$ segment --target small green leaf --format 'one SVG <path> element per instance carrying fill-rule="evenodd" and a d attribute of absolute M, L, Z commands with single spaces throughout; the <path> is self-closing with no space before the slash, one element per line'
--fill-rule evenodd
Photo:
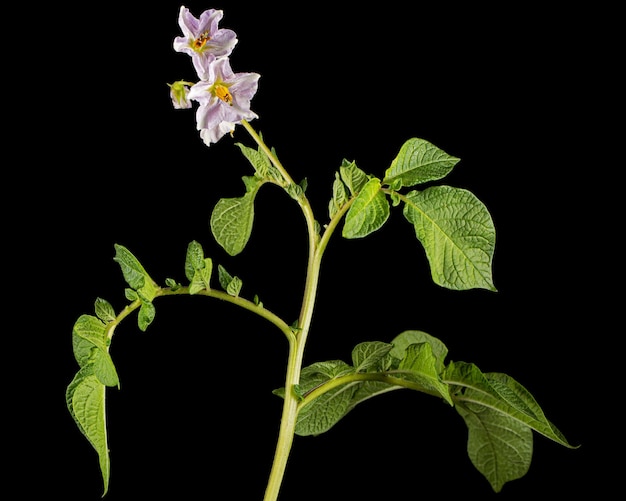
<path fill-rule="evenodd" d="M 424 247 L 430 265 L 432 279 L 438 285 L 455 290 L 465 290 L 475 288 L 482 288 L 495 291 L 492 276 L 492 261 L 495 244 L 495 228 L 488 210 L 472 193 L 466 190 L 444 186 L 435 186 L 422 191 L 413 191 L 407 194 L 403 213 L 406 219 L 413 224 L 417 238 Z"/>
<path fill-rule="evenodd" d="M 242 282 L 240 278 L 236 276 L 232 278 L 232 279 L 229 283 L 226 289 L 226 291 L 229 295 L 237 297 L 239 294 L 241 290 L 242 286 Z"/>
<path fill-rule="evenodd" d="M 166 286 L 170 288 L 172 291 L 176 291 L 182 287 L 182 284 L 181 284 L 174 279 L 172 278 L 166 278 L 165 281 Z"/>
<path fill-rule="evenodd" d="M 351 195 L 354 196 L 359 193 L 368 180 L 369 179 L 366 173 L 357 167 L 355 162 L 350 162 L 344 158 L 340 167 L 340 174 L 341 178 L 350 191 Z"/>
<path fill-rule="evenodd" d="M 99 319 L 106 323 L 115 320 L 116 316 L 114 309 L 111 304 L 107 301 L 101 298 L 97 298 L 94 305 L 96 314 Z"/>
<path fill-rule="evenodd" d="M 196 269 L 190 284 L 189 292 L 191 295 L 195 294 L 201 290 L 210 290 L 210 281 L 212 273 L 213 266 L 211 258 L 204 258 L 202 262 L 202 267 Z"/>
<path fill-rule="evenodd" d="M 218 279 L 221 287 L 230 295 L 237 297 L 242 287 L 242 280 L 235 276 L 231 276 L 227 271 L 222 265 L 218 265 Z"/>
<path fill-rule="evenodd" d="M 292 386 L 293 392 L 299 402 L 303 400 L 303 394 L 304 396 L 301 386 L 298 384 L 296 384 Z"/>
<path fill-rule="evenodd" d="M 204 252 L 200 243 L 196 241 L 193 241 L 188 244 L 185 262 L 185 275 L 188 280 L 192 281 L 196 272 L 204 267 Z"/>
<path fill-rule="evenodd" d="M 150 301 L 155 297 L 159 287 L 149 275 L 134 255 L 126 248 L 118 244 L 114 245 L 116 252 L 114 261 L 118 262 L 122 270 L 123 275 L 127 283 L 145 300 Z"/>
<path fill-rule="evenodd" d="M 333 194 L 332 198 L 329 203 L 329 216 L 331 220 L 339 210 L 348 200 L 348 195 L 346 191 L 346 186 L 340 178 L 339 173 L 335 173 L 335 179 L 333 183 Z"/>
<path fill-rule="evenodd" d="M 446 176 L 458 162 L 458 158 L 449 155 L 429 142 L 418 138 L 412 138 L 405 142 L 398 154 L 386 171 L 383 182 L 393 186 L 396 190 L 403 186 L 409 187 L 430 181 L 440 179 Z"/>
<path fill-rule="evenodd" d="M 356 197 L 346 215 L 342 235 L 343 237 L 351 239 L 364 237 L 377 230 L 387 221 L 390 213 L 389 203 L 385 195 L 380 189 L 381 187 L 380 180 L 376 178 L 372 178 L 364 185 L 362 189 Z"/>
<path fill-rule="evenodd" d="M 275 180 L 280 182 L 285 181 L 278 170 L 271 162 L 269 157 L 260 147 L 256 150 L 246 146 L 241 143 L 236 143 L 255 170 L 258 175 L 262 178 Z M 275 154 L 274 149 L 271 153 Z"/>
<path fill-rule="evenodd" d="M 152 302 L 142 302 L 138 314 L 138 326 L 141 331 L 146 331 L 148 326 L 154 321 L 156 310 Z"/>
<path fill-rule="evenodd" d="M 254 202 L 258 187 L 257 190 L 249 191 L 242 197 L 234 198 L 226 198 L 220 199 L 214 208 L 210 220 L 210 225 L 212 233 L 218 244 L 222 246 L 227 253 L 232 256 L 236 255 L 243 251 L 250 237 L 254 219 Z"/>
<path fill-rule="evenodd" d="M 290 183 L 285 188 L 286 192 L 295 200 L 297 200 L 303 195 L 304 191 L 302 188 L 302 186 L 298 184 Z"/>
<path fill-rule="evenodd" d="M 227 290 L 229 285 L 233 278 L 224 267 L 222 264 L 218 265 L 218 280 L 223 290 L 225 291 Z"/>

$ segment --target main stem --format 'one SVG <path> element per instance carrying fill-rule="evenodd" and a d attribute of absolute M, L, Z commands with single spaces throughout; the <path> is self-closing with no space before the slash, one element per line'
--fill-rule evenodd
<path fill-rule="evenodd" d="M 279 433 L 273 462 L 264 497 L 264 501 L 276 501 L 278 498 L 295 434 L 298 406 L 298 400 L 293 387 L 299 383 L 303 360 L 305 346 L 311 323 L 316 296 L 322 255 L 325 247 L 326 239 L 321 246 L 317 233 L 314 215 L 308 199 L 302 194 L 297 200 L 303 212 L 307 226 L 309 246 L 305 286 L 302 304 L 295 335 L 289 337 L 289 352 L 285 380 L 285 387 L 284 400 Z M 277 158 L 247 121 L 242 121 L 242 124 L 259 146 L 268 156 L 273 165 L 280 171 L 287 185 L 295 183 Z"/>
<path fill-rule="evenodd" d="M 288 360 L 285 381 L 285 389 L 284 400 L 278 439 L 273 463 L 265 493 L 264 501 L 277 501 L 294 438 L 296 425 L 298 400 L 293 387 L 299 383 L 307 336 L 310 328 L 316 295 L 323 247 L 318 247 L 315 226 L 315 222 L 310 205 L 305 201 L 300 203 L 307 223 L 309 238 L 309 253 L 304 294 L 296 335 L 290 338 Z"/>

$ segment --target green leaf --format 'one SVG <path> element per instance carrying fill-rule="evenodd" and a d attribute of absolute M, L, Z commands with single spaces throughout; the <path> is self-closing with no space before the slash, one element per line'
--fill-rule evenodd
<path fill-rule="evenodd" d="M 232 256 L 236 255 L 243 251 L 250 237 L 252 229 L 254 217 L 254 202 L 258 189 L 258 185 L 256 190 L 248 191 L 244 196 L 235 198 L 226 198 L 220 199 L 214 208 L 210 220 L 210 225 L 212 233 L 218 244 L 222 246 L 227 253 Z"/>
<path fill-rule="evenodd" d="M 285 188 L 286 192 L 290 195 L 290 197 L 297 201 L 304 193 L 308 184 L 307 180 L 303 179 L 300 184 L 290 183 Z"/>
<path fill-rule="evenodd" d="M 365 381 L 357 384 L 357 388 L 353 395 L 352 399 L 349 406 L 346 410 L 345 415 L 356 407 L 356 406 L 364 401 L 391 391 L 403 389 L 404 387 L 379 381 Z"/>
<path fill-rule="evenodd" d="M 446 176 L 458 162 L 458 158 L 449 155 L 429 142 L 418 138 L 412 138 L 405 142 L 398 154 L 386 171 L 383 182 L 394 186 L 396 190 L 403 186 L 410 187 L 418 184 L 440 179 Z"/>
<path fill-rule="evenodd" d="M 220 285 L 224 291 L 227 291 L 229 285 L 233 278 L 223 265 L 219 264 L 221 265 L 218 265 L 218 280 L 220 284 Z"/>
<path fill-rule="evenodd" d="M 200 243 L 196 241 L 191 241 L 188 245 L 186 254 L 185 265 L 185 277 L 191 282 L 194 278 L 196 272 L 205 266 L 203 249 Z"/>
<path fill-rule="evenodd" d="M 232 279 L 228 284 L 226 291 L 229 295 L 234 296 L 238 296 L 241 290 L 242 286 L 242 280 L 238 277 L 236 276 L 232 278 Z"/>
<path fill-rule="evenodd" d="M 528 470 L 532 458 L 533 430 L 558 443 L 569 448 L 573 448 L 558 429 L 545 417 L 544 413 L 532 395 L 520 384 L 511 377 L 501 373 L 483 373 L 473 364 L 462 362 L 450 363 L 443 376 L 450 386 L 456 410 L 463 418 L 468 428 L 468 453 L 473 464 L 487 479 L 495 491 L 499 492 L 506 482 L 522 477 Z"/>
<path fill-rule="evenodd" d="M 350 162 L 344 158 L 340 167 L 340 174 L 341 178 L 350 191 L 351 195 L 354 196 L 359 193 L 368 180 L 369 179 L 366 173 L 357 167 L 355 162 Z"/>
<path fill-rule="evenodd" d="M 99 318 L 89 315 L 81 315 L 75 323 L 72 332 L 72 342 L 74 355 L 78 363 L 81 368 L 92 364 L 94 374 L 102 384 L 109 386 L 119 386 L 119 381 L 118 376 L 112 360 L 108 352 L 108 341 L 106 331 L 106 326 Z"/>
<path fill-rule="evenodd" d="M 388 219 L 390 212 L 389 203 L 385 195 L 380 189 L 381 187 L 380 180 L 376 178 L 372 178 L 364 185 L 362 189 L 356 197 L 346 215 L 342 235 L 343 237 L 351 239 L 364 237 L 380 228 Z"/>
<path fill-rule="evenodd" d="M 381 361 L 390 351 L 393 347 L 392 344 L 376 341 L 371 342 L 363 342 L 356 345 L 352 351 L 352 361 L 356 372 L 364 372 L 373 369 L 377 369 Z"/>
<path fill-rule="evenodd" d="M 156 310 L 152 302 L 142 301 L 141 306 L 138 313 L 138 326 L 140 330 L 146 332 L 147 328 L 153 321 L 155 317 Z"/>
<path fill-rule="evenodd" d="M 470 192 L 466 190 L 447 186 L 428 187 L 425 191 L 413 191 L 407 194 L 403 212 L 406 219 L 413 224 L 418 239 L 425 249 L 430 266 L 433 281 L 440 286 L 455 290 L 465 290 L 475 288 L 482 288 L 495 291 L 492 276 L 492 261 L 495 244 L 495 229 L 490 214 L 484 205 Z"/>
<path fill-rule="evenodd" d="M 93 362 L 94 370 L 94 374 L 100 382 L 106 386 L 114 387 L 115 386 L 119 387 L 119 378 L 115 366 L 109 353 L 98 350 L 95 354 Z"/>
<path fill-rule="evenodd" d="M 333 194 L 332 198 L 329 203 L 329 216 L 331 220 L 334 216 L 340 209 L 348 200 L 348 195 L 346 191 L 346 186 L 340 178 L 339 173 L 335 173 L 335 179 L 333 183 Z"/>
<path fill-rule="evenodd" d="M 462 362 L 449 363 L 444 374 L 444 378 L 448 384 L 456 386 L 452 391 L 454 401 L 492 409 L 508 416 L 531 428 L 537 432 L 554 441 L 569 448 L 576 448 L 567 442 L 563 435 L 545 416 L 541 408 L 532 395 L 519 383 L 509 376 L 499 373 L 488 373 L 484 374 L 473 364 Z"/>
<path fill-rule="evenodd" d="M 328 391 L 303 408 L 298 415 L 295 433 L 301 436 L 318 435 L 327 431 L 343 417 L 350 408 L 351 398 L 359 386 L 355 384 L 346 384 Z M 299 388 L 301 396 L 332 378 L 351 373 L 355 370 L 343 361 L 337 360 L 316 363 L 302 370 Z"/>
<path fill-rule="evenodd" d="M 80 430 L 87 438 L 98 454 L 104 485 L 103 497 L 108 490 L 110 471 L 110 463 L 107 439 L 105 408 L 105 387 L 94 374 L 92 366 L 89 365 L 79 371 L 66 389 L 66 402 L 69 410 Z"/>
<path fill-rule="evenodd" d="M 191 295 L 195 294 L 201 290 L 210 290 L 210 281 L 212 273 L 213 266 L 211 258 L 204 258 L 202 262 L 202 267 L 197 269 L 194 274 L 190 284 L 189 292 Z"/>
<path fill-rule="evenodd" d="M 152 279 L 134 255 L 126 248 L 118 244 L 114 245 L 116 252 L 114 259 L 120 266 L 124 277 L 129 286 L 136 291 L 143 300 L 150 301 L 155 297 L 159 287 Z"/>
<path fill-rule="evenodd" d="M 96 347 L 102 351 L 107 351 L 107 346 L 106 325 L 98 318 L 92 315 L 82 314 L 76 321 L 73 327 L 73 331 L 74 354 L 77 361 L 81 367 L 87 363 L 91 357 L 90 353 L 91 347 Z M 76 345 L 80 339 L 86 340 L 91 346 L 86 350 L 83 345 Z"/>
<path fill-rule="evenodd" d="M 412 344 L 406 347 L 404 357 L 401 361 L 398 368 L 401 373 L 399 377 L 407 379 L 420 385 L 428 392 L 433 392 L 437 393 L 452 406 L 453 402 L 449 392 L 449 387 L 441 379 L 437 367 L 437 359 L 433 354 L 431 344 L 424 342 L 422 343 Z"/>
<path fill-rule="evenodd" d="M 101 298 L 97 298 L 94 306 L 97 317 L 106 323 L 115 320 L 116 316 L 114 309 L 111 304 L 107 301 Z"/>
<path fill-rule="evenodd" d="M 246 146 L 241 143 L 236 143 L 255 170 L 258 175 L 262 178 L 275 180 L 281 182 L 285 181 L 278 170 L 271 162 L 269 157 L 259 146 L 257 150 Z M 272 149 L 272 153 L 275 154 L 275 153 Z"/>
<path fill-rule="evenodd" d="M 468 428 L 467 452 L 472 463 L 476 468 L 488 481 L 495 492 L 499 492 L 505 483 L 523 477 L 527 472 L 531 463 L 533 448 L 533 436 L 530 428 L 509 416 L 502 414 L 495 410 L 481 406 L 457 404 L 456 410 L 463 418 Z"/>
<path fill-rule="evenodd" d="M 442 341 L 422 331 L 416 330 L 407 330 L 397 335 L 392 341 L 393 348 L 390 352 L 391 355 L 399 360 L 403 360 L 406 355 L 406 348 L 410 345 L 420 343 L 428 343 L 431 347 L 432 354 L 436 358 L 435 369 L 439 375 L 444 369 L 444 364 L 448 353 L 448 349 Z"/>

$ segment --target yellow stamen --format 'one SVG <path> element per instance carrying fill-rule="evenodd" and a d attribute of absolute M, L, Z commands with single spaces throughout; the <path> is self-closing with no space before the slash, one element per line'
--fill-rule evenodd
<path fill-rule="evenodd" d="M 196 50 L 200 50 L 205 46 L 206 42 L 210 40 L 211 38 L 208 32 L 206 32 L 202 34 L 193 42 L 193 48 Z"/>
<path fill-rule="evenodd" d="M 233 99 L 231 94 L 226 86 L 221 84 L 217 84 L 214 88 L 214 92 L 217 97 L 223 101 L 228 104 L 232 104 Z"/>

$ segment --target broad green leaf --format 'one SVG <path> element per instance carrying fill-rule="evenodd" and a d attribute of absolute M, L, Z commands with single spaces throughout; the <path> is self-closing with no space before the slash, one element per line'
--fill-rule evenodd
<path fill-rule="evenodd" d="M 357 167 L 355 162 L 350 162 L 344 159 L 340 168 L 340 174 L 341 178 L 350 191 L 351 195 L 354 196 L 359 193 L 368 180 L 368 177 L 366 173 Z"/>
<path fill-rule="evenodd" d="M 437 359 L 433 354 L 431 344 L 424 342 L 422 343 L 412 344 L 406 347 L 404 357 L 401 361 L 398 368 L 401 373 L 400 377 L 410 380 L 420 385 L 428 392 L 436 392 L 451 405 L 454 405 L 449 392 L 449 387 L 441 379 L 437 367 Z"/>
<path fill-rule="evenodd" d="M 537 431 L 547 437 L 569 448 L 575 448 L 575 446 L 570 445 L 562 433 L 546 417 L 542 409 L 529 391 L 513 378 L 503 373 L 490 372 L 484 374 L 491 386 L 501 399 L 506 401 L 514 408 L 519 409 L 526 414 L 534 418 L 538 424 L 535 425 Z"/>
<path fill-rule="evenodd" d="M 104 484 L 104 496 L 108 489 L 110 473 L 110 463 L 107 439 L 105 408 L 105 387 L 92 372 L 92 366 L 80 370 L 66 390 L 66 401 L 70 412 L 80 429 L 97 452 Z"/>
<path fill-rule="evenodd" d="M 418 239 L 424 247 L 430 266 L 432 279 L 438 285 L 455 290 L 465 290 L 475 288 L 480 288 L 496 291 L 492 278 L 492 262 L 495 244 L 495 229 L 490 214 L 484 205 L 470 192 L 466 190 L 447 186 L 428 187 L 425 191 L 413 191 L 407 194 L 403 212 L 406 219 L 413 224 Z"/>
<path fill-rule="evenodd" d="M 143 300 L 152 301 L 156 295 L 159 287 L 149 275 L 134 255 L 126 248 L 118 244 L 114 245 L 116 252 L 114 259 L 120 265 L 124 278 L 131 288 L 135 290 Z"/>
<path fill-rule="evenodd" d="M 363 342 L 356 345 L 352 351 L 352 361 L 356 372 L 364 372 L 376 368 L 380 362 L 389 352 L 394 347 L 391 344 L 377 341 L 371 342 Z"/>
<path fill-rule="evenodd" d="M 392 341 L 393 348 L 389 353 L 394 357 L 400 360 L 404 359 L 406 355 L 406 348 L 410 345 L 418 343 L 428 343 L 431 347 L 432 353 L 436 359 L 435 368 L 438 374 L 442 372 L 444 368 L 444 363 L 448 353 L 448 349 L 442 341 L 422 331 L 416 330 L 407 330 L 396 336 Z"/>
<path fill-rule="evenodd" d="M 100 382 L 106 386 L 119 386 L 119 380 L 117 372 L 111 357 L 109 353 L 98 350 L 94 354 L 93 367 L 94 365 L 94 374 Z"/>
<path fill-rule="evenodd" d="M 115 386 L 119 385 L 119 379 L 113 362 L 108 352 L 107 343 L 106 325 L 99 318 L 89 315 L 81 315 L 75 323 L 73 329 L 72 336 L 73 352 L 78 363 L 81 368 L 90 364 L 93 365 L 93 372 L 100 382 L 108 386 Z"/>
<path fill-rule="evenodd" d="M 468 428 L 467 452 L 471 461 L 476 468 L 489 482 L 495 492 L 499 492 L 505 483 L 523 477 L 527 472 L 531 463 L 533 448 L 533 438 L 531 428 L 511 417 L 484 406 L 463 403 L 456 405 L 456 410 L 463 418 Z"/>
<path fill-rule="evenodd" d="M 453 168 L 458 163 L 459 159 L 449 155 L 429 142 L 418 138 L 412 138 L 404 143 L 397 156 L 386 171 L 383 183 L 391 185 L 398 189 L 404 186 L 409 187 L 426 182 L 440 179 L 446 176 Z"/>
<path fill-rule="evenodd" d="M 364 381 L 357 384 L 357 389 L 354 393 L 349 406 L 346 410 L 345 415 L 352 410 L 359 404 L 374 397 L 393 391 L 404 389 L 404 387 L 379 381 Z"/>
<path fill-rule="evenodd" d="M 74 411 L 73 398 L 75 390 L 82 381 L 89 376 L 93 376 L 93 364 L 88 364 L 87 366 L 81 367 L 68 386 L 67 386 L 65 395 L 67 408 L 80 431 L 82 433 L 89 439 L 81 423 L 77 418 Z"/>
<path fill-rule="evenodd" d="M 314 400 L 313 402 L 302 409 L 298 416 L 296 427 L 296 434 L 301 436 L 318 435 L 327 431 L 335 425 L 340 420 L 344 417 L 350 408 L 351 400 L 358 387 L 357 383 L 343 385 L 330 390 Z"/>
<path fill-rule="evenodd" d="M 363 187 L 356 197 L 346 215 L 342 233 L 343 237 L 351 239 L 364 237 L 380 228 L 388 219 L 390 212 L 389 203 L 385 195 L 381 190 L 380 180 L 376 178 L 371 178 Z"/>
<path fill-rule="evenodd" d="M 90 357 L 87 349 L 81 344 L 77 344 L 79 339 L 83 339 L 87 341 L 93 346 L 97 347 L 101 351 L 107 351 L 107 346 L 106 325 L 98 318 L 92 315 L 82 314 L 76 321 L 73 327 L 73 332 L 74 354 L 77 361 L 81 367 L 87 363 Z"/>
<path fill-rule="evenodd" d="M 210 225 L 213 236 L 229 255 L 233 256 L 238 254 L 243 251 L 250 237 L 254 219 L 254 201 L 259 188 L 257 186 L 257 190 L 249 191 L 242 197 L 220 199 L 214 208 L 210 220 Z"/>
<path fill-rule="evenodd" d="M 563 435 L 545 416 L 541 408 L 529 392 L 520 384 L 509 376 L 498 373 L 488 373 L 484 374 L 473 364 L 462 362 L 455 362 L 449 364 L 444 373 L 444 380 L 453 387 L 452 394 L 454 402 L 469 402 L 474 405 L 486 407 L 512 418 L 529 427 L 548 438 L 568 448 L 576 448 L 567 442 Z"/>
<path fill-rule="evenodd" d="M 73 352 L 76 360 L 81 368 L 92 364 L 94 355 L 94 351 L 101 351 L 91 342 L 73 332 L 72 338 Z"/>
<path fill-rule="evenodd" d="M 303 436 L 318 435 L 327 431 L 337 423 L 349 410 L 352 397 L 358 386 L 357 384 L 346 384 L 325 393 L 303 408 L 299 413 L 296 426 L 296 434 Z M 300 394 L 305 394 L 312 389 L 335 377 L 351 373 L 355 370 L 343 361 L 329 361 L 314 364 L 302 370 L 300 382 Z"/>

